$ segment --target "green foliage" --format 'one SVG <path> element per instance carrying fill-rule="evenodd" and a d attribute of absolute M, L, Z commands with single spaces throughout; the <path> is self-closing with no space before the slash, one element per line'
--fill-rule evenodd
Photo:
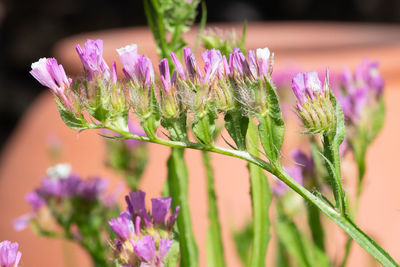
<path fill-rule="evenodd" d="M 267 97 L 267 104 L 268 110 L 267 114 L 262 114 L 258 115 L 259 124 L 258 129 L 261 143 L 265 153 L 271 164 L 279 164 L 280 160 L 280 150 L 283 143 L 285 128 L 281 110 L 278 97 L 276 93 L 275 89 L 269 81 L 265 78 L 265 82 Z"/>
<path fill-rule="evenodd" d="M 218 117 L 217 114 L 213 108 L 208 108 L 207 111 L 200 115 L 201 116 L 195 114 L 194 120 L 192 124 L 192 129 L 197 141 L 202 144 L 205 145 L 210 145 L 213 143 L 213 139 L 215 130 L 215 121 Z"/>
<path fill-rule="evenodd" d="M 278 207 L 278 220 L 275 226 L 277 231 L 278 239 L 284 247 L 287 252 L 295 261 L 298 266 L 303 267 L 315 267 L 313 266 L 327 267 L 331 266 L 329 259 L 325 252 L 311 242 L 306 235 L 299 230 L 293 220 L 286 216 Z"/>
<path fill-rule="evenodd" d="M 253 237 L 253 224 L 252 222 L 248 222 L 245 227 L 241 230 L 233 232 L 233 236 L 235 244 L 236 249 L 238 253 L 243 266 L 249 266 L 250 262 L 250 258 L 251 248 Z"/>
<path fill-rule="evenodd" d="M 251 252 L 250 263 L 246 266 L 257 267 L 261 267 L 265 266 L 267 248 L 270 237 L 269 227 L 270 229 L 269 209 L 272 199 L 272 193 L 270 189 L 268 180 L 264 172 L 264 170 L 259 167 L 252 164 L 248 165 L 250 177 L 250 190 L 252 203 L 253 219 L 253 235 Z M 253 121 L 249 123 L 248 140 L 249 152 L 257 156 L 259 155 L 258 149 L 259 143 L 256 126 Z"/>
<path fill-rule="evenodd" d="M 213 29 L 215 30 L 208 29 L 205 33 L 201 34 L 202 44 L 206 49 L 215 49 L 220 50 L 221 54 L 229 58 L 229 54 L 233 52 L 233 47 L 238 47 L 245 54 L 245 45 L 247 26 L 246 20 L 243 25 L 242 35 L 240 39 L 237 38 L 235 31 L 229 32 L 224 32 L 219 29 Z"/>
<path fill-rule="evenodd" d="M 246 136 L 249 122 L 249 118 L 245 116 L 243 116 L 241 111 L 239 110 L 241 109 L 235 109 L 230 111 L 229 111 L 225 114 L 224 118 L 225 122 L 225 127 L 231 137 L 234 141 L 236 145 L 239 150 L 246 150 Z"/>
<path fill-rule="evenodd" d="M 84 118 L 76 115 L 76 114 L 71 111 L 67 109 L 58 101 L 57 102 L 57 107 L 60 114 L 60 116 L 66 125 L 72 129 L 84 130 L 84 129 L 88 128 L 88 124 Z"/>

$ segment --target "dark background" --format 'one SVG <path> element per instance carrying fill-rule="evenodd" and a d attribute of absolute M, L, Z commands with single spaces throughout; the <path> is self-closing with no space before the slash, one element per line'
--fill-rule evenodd
<path fill-rule="evenodd" d="M 0 58 L 0 149 L 22 114 L 33 100 L 44 88 L 29 75 L 30 65 L 40 57 L 50 57 L 51 49 L 55 42 L 64 37 L 82 32 L 109 28 L 145 25 L 146 21 L 141 0 L 124 1 L 120 0 L 67 0 L 63 1 L 49 0 L 0 0 L 0 48 L 2 52 Z M 400 0 L 285 0 L 265 1 L 215 0 L 206 2 L 208 10 L 208 22 L 236 21 L 285 20 L 319 20 L 400 23 Z"/>

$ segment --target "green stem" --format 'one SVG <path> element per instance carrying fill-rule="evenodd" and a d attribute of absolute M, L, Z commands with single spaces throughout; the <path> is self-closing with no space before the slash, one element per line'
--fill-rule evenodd
<path fill-rule="evenodd" d="M 213 152 L 242 159 L 254 164 L 274 175 L 306 200 L 316 206 L 322 212 L 340 227 L 362 247 L 378 261 L 385 266 L 399 266 L 389 254 L 384 250 L 373 240 L 353 223 L 351 219 L 346 215 L 333 208 L 322 199 L 310 192 L 291 177 L 281 168 L 275 167 L 261 159 L 252 155 L 246 151 L 241 151 L 223 148 L 217 146 L 205 147 L 200 144 L 192 143 L 191 142 L 187 143 L 167 140 L 158 138 L 150 139 L 146 137 L 136 135 L 111 126 L 100 126 L 103 128 L 107 128 L 118 132 L 123 138 L 130 139 L 135 139 L 145 141 L 178 148 L 188 148 Z"/>
<path fill-rule="evenodd" d="M 204 167 L 205 166 L 207 182 L 208 200 L 208 205 L 209 227 L 207 237 L 207 267 L 222 267 L 226 266 L 224 255 L 224 251 L 221 231 L 221 227 L 219 221 L 218 214 L 218 210 L 215 191 L 214 186 L 214 179 L 213 170 L 211 164 L 211 159 L 208 151 L 202 151 Z"/>
<path fill-rule="evenodd" d="M 184 161 L 184 149 L 180 148 L 171 148 L 171 154 L 168 160 L 168 182 L 169 192 L 172 197 L 172 203 L 174 207 L 180 206 L 179 216 L 177 218 L 177 222 L 179 233 L 179 241 L 181 257 L 180 266 L 191 266 L 195 267 L 198 266 L 198 251 L 192 228 L 191 218 L 188 193 L 188 173 L 186 165 Z"/>
<path fill-rule="evenodd" d="M 269 227 L 270 229 L 269 210 L 270 204 L 272 199 L 272 195 L 266 175 L 264 174 L 264 170 L 253 164 L 249 163 L 248 167 L 250 175 L 250 188 L 252 205 L 253 219 L 253 236 L 251 250 L 250 267 L 262 267 L 266 265 L 265 261 L 266 259 L 267 249 L 270 236 Z M 247 136 L 247 141 L 249 145 L 249 152 L 256 156 L 259 156 L 258 145 L 259 147 L 258 131 L 253 121 L 250 121 Z"/>
<path fill-rule="evenodd" d="M 330 176 L 331 184 L 337 207 L 338 207 L 342 214 L 347 214 L 347 209 L 345 199 L 345 194 L 342 186 L 341 177 L 340 159 L 339 148 L 340 144 L 336 144 L 334 141 L 335 136 L 331 134 L 323 134 L 324 151 L 324 155 L 326 158 L 326 164 L 329 175 Z"/>

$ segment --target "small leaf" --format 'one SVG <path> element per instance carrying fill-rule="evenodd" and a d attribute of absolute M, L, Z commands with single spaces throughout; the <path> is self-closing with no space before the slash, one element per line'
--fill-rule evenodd
<path fill-rule="evenodd" d="M 242 115 L 240 111 L 241 110 L 233 110 L 227 112 L 224 118 L 225 122 L 225 127 L 227 130 L 229 134 L 237 146 L 239 150 L 245 150 L 246 148 L 246 135 L 248 127 L 249 122 L 249 118 Z"/>
<path fill-rule="evenodd" d="M 275 90 L 269 81 L 265 78 L 265 82 L 267 94 L 267 100 L 268 112 L 266 115 L 262 115 L 258 116 L 259 123 L 258 127 L 260 138 L 261 143 L 263 147 L 265 153 L 270 162 L 273 164 L 277 162 L 279 158 L 280 154 L 280 150 L 282 146 L 285 132 L 284 123 L 278 97 Z"/>
<path fill-rule="evenodd" d="M 59 111 L 61 117 L 65 124 L 69 127 L 73 129 L 86 129 L 88 125 L 86 121 L 82 118 L 81 117 L 77 117 L 76 114 L 75 114 L 64 107 L 61 103 L 57 102 L 57 107 Z"/>
<path fill-rule="evenodd" d="M 206 114 L 200 117 L 195 116 L 194 120 L 192 124 L 192 129 L 196 139 L 198 142 L 204 145 L 209 145 L 213 143 L 213 140 L 215 128 L 215 121 L 217 118 L 217 116 L 214 110 L 209 110 Z"/>

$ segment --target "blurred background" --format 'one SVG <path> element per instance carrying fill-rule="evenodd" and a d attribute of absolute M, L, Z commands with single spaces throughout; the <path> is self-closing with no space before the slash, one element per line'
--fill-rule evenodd
<path fill-rule="evenodd" d="M 0 74 L 0 150 L 23 113 L 33 100 L 44 88 L 29 75 L 30 64 L 41 57 L 48 57 L 52 55 L 52 48 L 56 42 L 64 37 L 83 32 L 122 27 L 137 26 L 146 24 L 141 0 L 128 1 L 90 0 L 67 0 L 63 1 L 45 0 L 0 0 Z M 206 1 L 208 9 L 208 22 L 253 21 L 268 21 L 315 20 L 390 23 L 400 23 L 400 0 L 315 0 L 243 1 L 221 0 L 219 1 Z"/>

